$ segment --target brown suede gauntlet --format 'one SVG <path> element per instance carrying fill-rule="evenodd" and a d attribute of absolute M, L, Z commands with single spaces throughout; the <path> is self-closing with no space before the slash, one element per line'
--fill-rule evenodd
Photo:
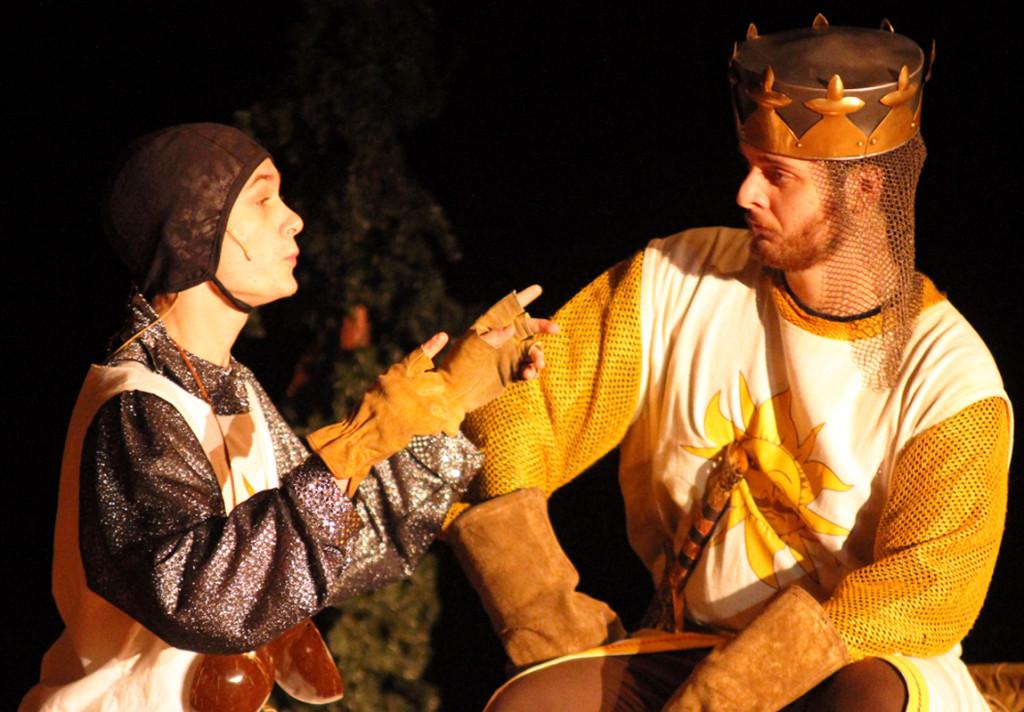
<path fill-rule="evenodd" d="M 749 625 L 732 639 L 716 648 L 701 662 L 683 685 L 663 708 L 664 712 L 704 712 L 717 710 L 774 711 L 799 698 L 818 683 L 850 662 L 848 651 L 820 604 L 807 591 L 792 585 L 775 597 Z"/>
<path fill-rule="evenodd" d="M 577 572 L 558 544 L 548 517 L 546 501 L 538 489 L 527 489 L 510 493 L 475 506 L 457 518 L 448 530 L 447 539 L 477 593 L 512 663 L 520 667 L 599 645 L 623 637 L 624 630 L 616 614 L 605 604 L 575 590 L 579 580 Z"/>
<path fill-rule="evenodd" d="M 420 348 L 381 375 L 366 393 L 357 410 L 343 421 L 320 429 L 309 435 L 307 439 L 311 447 L 325 462 L 337 479 L 349 479 L 347 494 L 351 497 L 372 466 L 405 447 L 414 436 L 440 433 L 456 434 L 465 412 L 458 398 L 454 397 L 444 375 L 433 369 L 433 362 Z"/>
<path fill-rule="evenodd" d="M 420 348 L 382 374 L 364 396 L 357 410 L 343 421 L 320 429 L 308 436 L 307 441 L 338 479 L 348 479 L 347 494 L 352 496 L 372 466 L 405 447 L 414 436 L 440 433 L 456 434 L 466 413 L 483 405 L 500 395 L 507 384 L 516 379 L 520 365 L 527 356 L 536 332 L 513 292 L 493 306 L 477 320 L 466 334 L 455 342 L 443 366 L 435 371 L 433 361 Z M 515 324 L 515 335 L 500 347 L 493 347 L 482 338 L 482 334 Z"/>
<path fill-rule="evenodd" d="M 453 343 L 449 354 L 440 370 L 445 376 L 454 394 L 459 400 L 467 413 L 477 409 L 500 395 L 508 384 L 518 379 L 519 368 L 535 342 L 535 331 L 530 318 L 519 304 L 516 293 L 512 292 L 494 305 L 474 323 L 466 333 Z M 482 339 L 481 335 L 511 325 L 515 326 L 514 336 L 501 346 L 495 348 Z"/>

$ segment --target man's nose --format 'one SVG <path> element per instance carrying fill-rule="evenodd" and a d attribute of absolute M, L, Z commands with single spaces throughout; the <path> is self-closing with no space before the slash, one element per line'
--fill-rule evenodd
<path fill-rule="evenodd" d="M 767 201 L 764 189 L 764 178 L 756 168 L 751 168 L 744 179 L 739 188 L 736 197 L 737 204 L 743 209 L 748 210 L 754 207 L 763 208 L 767 208 Z"/>
<path fill-rule="evenodd" d="M 301 233 L 304 227 L 304 222 L 301 217 L 294 211 L 289 208 L 290 217 L 286 225 L 286 233 L 294 237 Z"/>

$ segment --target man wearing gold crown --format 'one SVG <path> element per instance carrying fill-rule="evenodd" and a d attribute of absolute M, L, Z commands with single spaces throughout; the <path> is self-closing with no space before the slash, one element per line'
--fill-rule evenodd
<path fill-rule="evenodd" d="M 490 709 L 662 709 L 674 710 L 867 709 L 986 710 L 986 705 L 960 658 L 960 642 L 982 608 L 1004 523 L 1012 415 L 997 368 L 979 336 L 930 281 L 914 269 L 914 192 L 926 152 L 919 131 L 923 83 L 929 66 L 920 47 L 885 23 L 880 30 L 832 27 L 820 14 L 811 27 L 761 37 L 753 25 L 734 51 L 730 71 L 741 151 L 750 168 L 736 195 L 749 229 L 703 228 L 652 241 L 642 252 L 602 274 L 557 313 L 563 333 L 544 340 L 548 369 L 536 382 L 520 384 L 470 418 L 467 431 L 485 449 L 486 467 L 475 506 L 458 512 L 447 534 L 516 667 L 547 661 L 515 677 L 493 697 Z M 658 593 L 640 629 L 627 638 L 610 608 L 574 590 L 579 577 L 554 540 L 544 498 L 620 444 L 620 478 L 631 545 L 649 569 Z"/>

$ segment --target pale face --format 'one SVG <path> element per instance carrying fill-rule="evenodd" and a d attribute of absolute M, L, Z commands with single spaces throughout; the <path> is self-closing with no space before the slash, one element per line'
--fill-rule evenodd
<path fill-rule="evenodd" d="M 767 153 L 741 142 L 740 149 L 749 164 L 749 170 L 737 193 L 737 204 L 746 211 L 746 220 L 754 235 L 751 247 L 753 254 L 765 265 L 788 272 L 805 270 L 822 262 L 830 254 L 829 226 L 814 182 L 812 162 Z"/>
<path fill-rule="evenodd" d="M 298 286 L 293 274 L 299 253 L 295 237 L 303 228 L 303 220 L 283 202 L 280 193 L 281 177 L 269 157 L 260 164 L 250 177 L 233 205 L 228 221 L 217 272 L 217 276 L 227 289 L 244 302 L 257 306 L 294 294 Z"/>

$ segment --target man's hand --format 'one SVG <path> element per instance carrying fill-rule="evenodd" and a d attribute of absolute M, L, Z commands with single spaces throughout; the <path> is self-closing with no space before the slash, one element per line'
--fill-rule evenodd
<path fill-rule="evenodd" d="M 541 346 L 536 340 L 539 335 L 558 333 L 559 327 L 549 320 L 532 318 L 523 309 L 542 293 L 540 285 L 532 285 L 521 292 L 509 294 L 483 314 L 462 337 L 455 342 L 440 371 L 461 400 L 466 412 L 472 411 L 497 397 L 510 382 L 535 379 L 544 367 L 544 356 Z M 429 355 L 436 354 L 447 341 L 447 336 L 442 332 L 431 338 L 422 348 Z"/>
<path fill-rule="evenodd" d="M 532 319 L 522 309 L 542 293 L 539 286 L 533 285 L 519 294 L 512 293 L 496 304 L 477 320 L 466 334 L 455 342 L 443 366 L 435 371 L 432 360 L 450 340 L 446 332 L 439 332 L 379 377 L 365 395 L 358 409 L 345 420 L 312 433 L 307 439 L 351 496 L 371 466 L 404 447 L 413 436 L 443 432 L 455 434 L 465 414 L 498 397 L 510 381 L 534 379 L 544 366 L 543 353 L 535 340 L 538 335 L 558 332 L 558 326 L 546 319 Z"/>
<path fill-rule="evenodd" d="M 557 334 L 560 330 L 558 325 L 549 320 L 530 317 L 526 312 L 522 311 L 522 328 L 530 339 L 528 348 L 519 364 L 518 380 L 531 380 L 537 377 L 545 364 L 542 345 L 533 338 L 542 334 Z M 510 340 L 517 337 L 517 324 L 512 324 L 480 334 L 481 338 L 495 348 L 500 348 Z M 542 288 L 538 285 L 534 284 L 519 292 L 514 293 L 519 307 L 523 310 L 538 297 L 542 294 Z"/>

